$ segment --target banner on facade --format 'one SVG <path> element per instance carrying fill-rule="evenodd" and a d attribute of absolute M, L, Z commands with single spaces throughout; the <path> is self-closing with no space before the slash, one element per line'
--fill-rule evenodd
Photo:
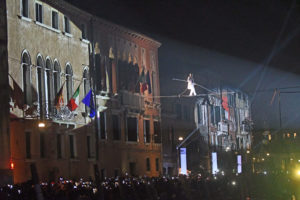
<path fill-rule="evenodd" d="M 181 169 L 180 174 L 187 175 L 187 169 L 186 154 L 186 148 L 180 148 L 180 153 Z"/>
<path fill-rule="evenodd" d="M 242 156 L 241 155 L 237 155 L 237 173 L 242 173 Z"/>
<path fill-rule="evenodd" d="M 217 156 L 217 152 L 212 152 L 212 174 L 215 175 L 218 171 Z"/>

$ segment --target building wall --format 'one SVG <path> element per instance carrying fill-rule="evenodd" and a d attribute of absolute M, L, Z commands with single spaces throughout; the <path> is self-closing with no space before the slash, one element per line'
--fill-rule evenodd
<path fill-rule="evenodd" d="M 0 75 L 5 75 L 0 78 L 1 93 L 0 108 L 1 112 L 0 117 L 0 158 L 1 156 L 0 163 L 0 185 L 12 182 L 12 174 L 10 169 L 9 171 L 10 165 L 10 149 L 9 126 L 9 112 L 8 95 L 9 91 L 8 82 L 8 78 L 6 75 L 8 71 L 7 52 L 7 31 L 6 8 L 6 1 L 1 1 L 0 4 Z"/>
<path fill-rule="evenodd" d="M 59 119 L 54 116 L 40 116 L 37 111 L 39 103 L 36 98 L 33 104 L 19 108 L 16 102 L 10 101 L 11 109 L 10 130 L 11 157 L 14 164 L 14 182 L 23 182 L 31 178 L 30 165 L 35 162 L 41 180 L 55 180 L 60 176 L 68 178 L 94 178 L 94 166 L 96 165 L 101 173 L 101 177 L 125 174 L 156 176 L 160 175 L 162 170 L 161 143 L 157 139 L 162 136 L 154 131 L 154 121 L 161 122 L 159 98 L 152 98 L 160 95 L 159 86 L 158 59 L 157 49 L 161 45 L 152 39 L 119 26 L 105 21 L 80 10 L 62 1 L 56 1 L 46 0 L 37 2 L 43 6 L 43 24 L 36 21 L 35 0 L 28 0 L 29 16 L 23 17 L 20 0 L 7 1 L 8 44 L 9 84 L 16 91 L 14 80 L 24 93 L 22 62 L 21 58 L 24 51 L 30 55 L 31 83 L 32 91 L 38 93 L 37 70 L 37 56 L 41 55 L 45 62 L 46 58 L 50 58 L 52 62 L 57 59 L 61 68 L 61 86 L 66 80 L 66 64 L 68 63 L 72 66 L 73 76 L 73 93 L 80 84 L 80 101 L 85 95 L 84 84 L 81 84 L 84 70 L 88 69 L 92 79 L 92 85 L 95 81 L 97 89 L 95 93 L 97 102 L 109 97 L 105 112 L 105 125 L 101 125 L 96 130 L 95 125 L 101 124 L 100 103 L 98 107 L 98 116 L 93 121 L 89 117 L 82 102 L 77 109 L 73 112 L 74 116 L 67 119 Z M 121 64 L 138 65 L 138 78 L 144 69 L 150 73 L 150 81 L 152 92 L 131 91 L 120 89 L 118 83 Z M 126 118 L 133 115 L 138 121 L 138 141 L 129 143 L 126 136 L 128 136 Z M 112 114 L 119 115 L 121 137 L 117 140 L 113 140 L 113 131 Z M 150 120 L 150 142 L 145 144 L 143 122 L 144 118 Z M 57 29 L 52 28 L 51 11 L 57 11 L 59 18 Z M 94 41 L 96 57 L 100 58 L 100 62 L 93 65 L 94 60 L 91 55 L 93 47 L 90 41 Z M 64 16 L 70 18 L 70 34 L 65 33 Z M 63 91 L 64 106 L 67 104 L 67 89 L 65 84 Z M 101 126 L 105 126 L 105 137 L 101 138 Z M 46 128 L 39 128 L 38 123 L 42 121 L 46 123 Z M 146 166 L 146 158 L 150 159 L 150 171 Z M 130 162 L 135 163 L 134 173 L 130 168 Z M 34 108 L 34 112 L 28 113 L 29 108 Z M 83 37 L 83 27 L 87 37 Z M 8 157 L 4 162 L 9 165 Z M 74 151 L 70 150 L 74 145 Z M 101 84 L 106 85 L 104 89 Z M 90 149 L 88 157 L 88 147 Z"/>

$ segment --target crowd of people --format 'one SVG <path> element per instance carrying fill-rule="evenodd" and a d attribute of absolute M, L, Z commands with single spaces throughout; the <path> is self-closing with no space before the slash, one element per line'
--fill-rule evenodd
<path fill-rule="evenodd" d="M 179 176 L 181 177 L 158 177 L 154 178 L 146 177 L 129 177 L 129 176 L 110 178 L 106 178 L 98 184 L 91 181 L 86 181 L 82 179 L 78 180 L 65 180 L 61 178 L 57 182 L 43 183 L 39 185 L 41 189 L 41 195 L 44 200 L 181 200 L 208 199 L 215 200 L 237 199 L 241 199 L 239 183 L 226 178 L 206 177 L 205 178 L 198 175 L 193 177 Z M 12 185 L 7 185 L 0 188 L 0 200 L 13 200 L 17 199 L 26 200 L 33 200 L 37 199 L 37 187 L 35 186 L 30 181 L 22 184 Z"/>

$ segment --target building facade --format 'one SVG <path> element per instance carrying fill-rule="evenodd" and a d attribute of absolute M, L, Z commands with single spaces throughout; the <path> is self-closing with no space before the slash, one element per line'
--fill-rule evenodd
<path fill-rule="evenodd" d="M 1 29 L 1 48 L 2 52 L 1 59 L 3 71 L 1 80 L 7 91 L 3 93 L 3 113 L 1 140 L 1 176 L 6 177 L 13 177 L 13 182 L 23 182 L 31 178 L 30 167 L 35 164 L 41 180 L 55 180 L 59 177 L 76 178 L 95 178 L 95 171 L 99 170 L 101 177 L 126 174 L 157 176 L 162 172 L 161 161 L 160 104 L 159 99 L 153 97 L 160 95 L 159 86 L 158 59 L 157 50 L 161 44 L 148 37 L 101 19 L 83 11 L 61 0 L 57 1 L 14 0 L 4 2 L 1 8 L 1 26 L 6 28 Z M 67 105 L 78 93 L 80 101 L 88 94 L 92 88 L 94 94 L 92 98 L 96 104 L 90 107 L 78 102 L 74 109 Z M 96 114 L 94 118 L 89 117 L 95 108 Z"/>
<path fill-rule="evenodd" d="M 252 128 L 251 111 L 248 95 L 239 90 L 228 88 L 218 88 L 209 93 L 207 97 L 203 98 L 199 98 L 196 104 L 195 111 L 195 121 L 200 131 L 200 133 L 210 145 L 226 151 L 235 150 L 242 150 L 251 149 L 252 139 L 251 126 Z"/>

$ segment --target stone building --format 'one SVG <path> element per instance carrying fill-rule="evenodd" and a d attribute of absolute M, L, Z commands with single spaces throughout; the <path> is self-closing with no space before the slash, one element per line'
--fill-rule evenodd
<path fill-rule="evenodd" d="M 2 91 L 1 144 L 1 176 L 8 179 L 2 182 L 8 182 L 9 177 L 13 177 L 13 182 L 22 182 L 31 178 L 30 168 L 31 164 L 35 164 L 41 180 L 54 180 L 61 176 L 68 178 L 94 178 L 95 169 L 100 171 L 101 177 L 125 174 L 158 176 L 161 172 L 160 100 L 154 97 L 160 95 L 157 50 L 161 44 L 148 37 L 125 28 L 108 22 L 83 11 L 61 0 L 56 1 L 52 0 L 37 1 L 33 0 L 6 0 L 1 7 L 1 36 L 1 83 L 5 89 Z M 80 103 L 74 111 L 70 111 L 67 105 L 78 90 L 80 102 L 89 93 L 90 89 L 94 89 L 94 95 L 96 115 L 94 119 L 89 117 L 93 109 Z M 58 97 L 61 87 L 63 99 Z"/>

